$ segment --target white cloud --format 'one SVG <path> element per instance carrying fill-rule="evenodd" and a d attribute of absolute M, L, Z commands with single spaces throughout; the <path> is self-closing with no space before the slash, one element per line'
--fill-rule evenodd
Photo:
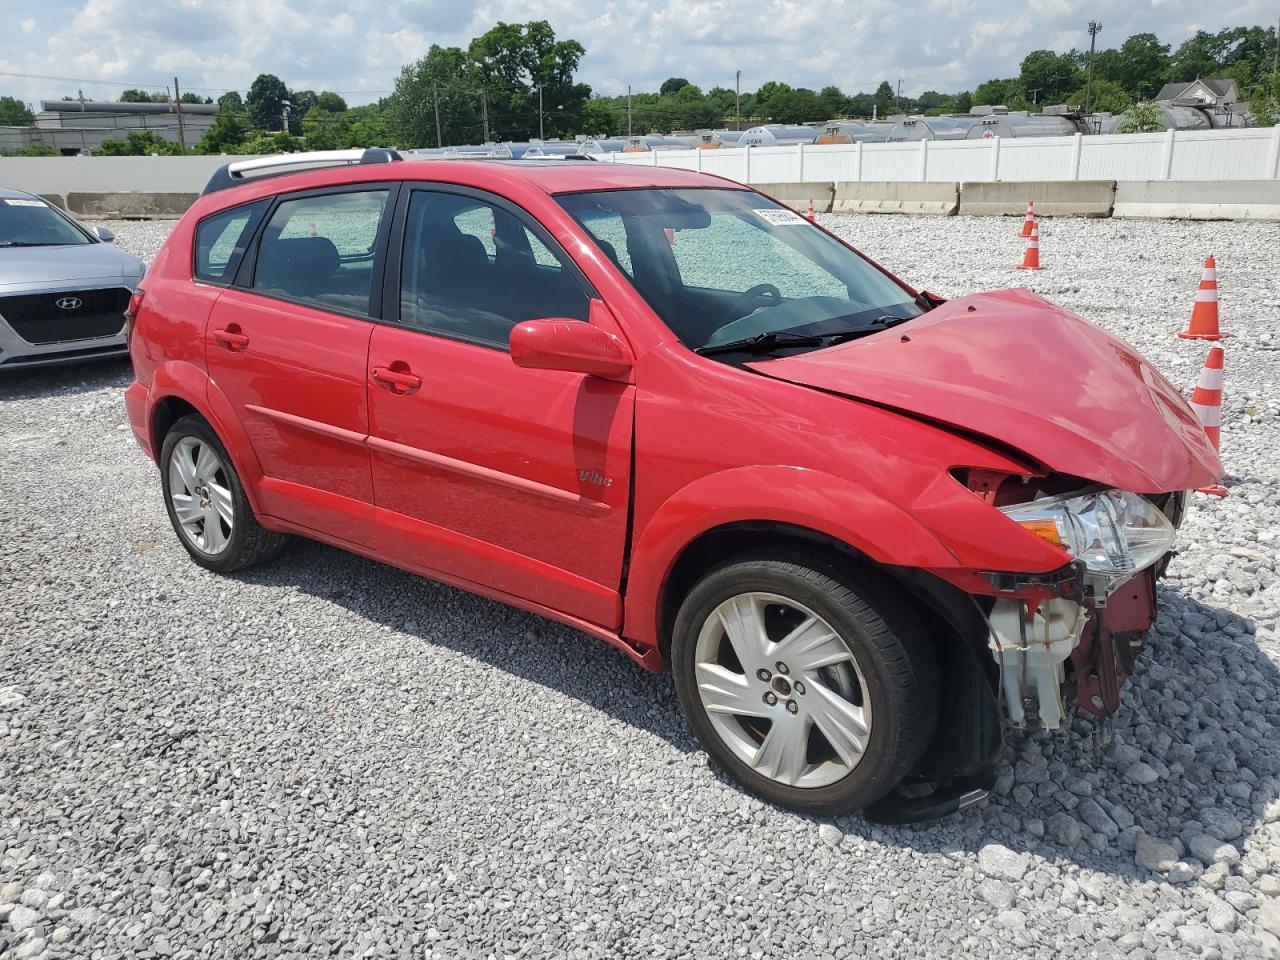
<path fill-rule="evenodd" d="M 1067 0 L 729 0 L 50 0 L 29 6 L 16 34 L 0 44 L 5 71 L 162 87 L 177 73 L 185 88 L 216 96 L 221 89 L 244 89 L 260 71 L 278 74 L 291 86 L 342 91 L 352 103 L 366 102 L 390 90 L 402 65 L 422 55 L 431 44 L 463 45 L 497 21 L 550 20 L 559 37 L 574 37 L 586 47 L 579 77 L 602 94 L 654 89 L 669 75 L 683 76 L 705 88 L 732 85 L 739 69 L 746 92 L 771 79 L 817 88 L 833 83 L 850 92 L 901 79 L 904 93 L 971 88 L 986 78 L 1016 75 L 1020 59 L 1032 49 L 1086 47 L 1088 11 Z M 1132 33 L 1151 31 L 1175 46 L 1197 29 L 1273 22 L 1271 4 L 1256 0 L 1232 0 L 1215 8 L 1187 0 L 1149 0 L 1109 6 L 1103 13 L 1102 46 L 1116 46 Z M 58 97 L 83 88 L 87 96 L 114 96 L 120 86 L 0 77 L 0 91 L 29 100 Z"/>

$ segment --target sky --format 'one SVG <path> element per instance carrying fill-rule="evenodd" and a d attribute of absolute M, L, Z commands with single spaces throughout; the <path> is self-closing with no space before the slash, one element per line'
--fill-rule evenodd
<path fill-rule="evenodd" d="M 257 73 L 275 73 L 294 89 L 336 90 L 354 106 L 390 93 L 401 66 L 423 55 L 432 43 L 463 46 L 498 21 L 549 20 L 559 38 L 574 37 L 587 49 L 578 76 L 603 95 L 654 89 L 668 76 L 681 76 L 702 87 L 733 87 L 735 70 L 741 70 L 744 93 L 771 79 L 816 89 L 833 83 L 849 94 L 901 79 L 903 94 L 971 89 L 985 79 L 1017 75 L 1020 60 L 1029 50 L 1086 48 L 1088 19 L 1102 21 L 1099 48 L 1118 45 L 1132 33 L 1152 32 L 1175 47 L 1198 29 L 1274 24 L 1280 12 L 1280 0 L 1131 0 L 963 0 L 535 0 L 40 0 L 0 0 L 0 93 L 30 102 L 70 95 L 112 99 L 128 85 L 157 90 L 178 75 L 183 89 L 215 97 L 229 88 L 244 91 Z"/>

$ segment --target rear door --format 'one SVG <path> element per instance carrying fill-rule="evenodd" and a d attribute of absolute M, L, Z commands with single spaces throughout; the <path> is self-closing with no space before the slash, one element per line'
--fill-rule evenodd
<path fill-rule="evenodd" d="M 381 552 L 396 563 L 513 596 L 607 627 L 620 623 L 619 591 L 627 530 L 634 387 L 580 374 L 518 368 L 508 354 L 508 336 L 514 324 L 543 316 L 605 322 L 605 308 L 567 256 L 531 218 L 505 201 L 476 191 L 406 188 L 397 229 L 398 274 L 388 271 L 388 321 L 374 331 L 370 348 L 370 444 L 379 521 L 387 534 Z"/>
<path fill-rule="evenodd" d="M 265 512 L 353 544 L 369 544 L 373 538 L 373 494 L 368 447 L 367 360 L 370 335 L 379 311 L 387 234 L 397 186 L 361 184 L 357 187 L 286 195 L 275 203 L 238 273 L 236 283 L 214 304 L 206 329 L 206 356 L 211 379 L 232 403 L 248 435 L 264 477 L 259 492 Z"/>

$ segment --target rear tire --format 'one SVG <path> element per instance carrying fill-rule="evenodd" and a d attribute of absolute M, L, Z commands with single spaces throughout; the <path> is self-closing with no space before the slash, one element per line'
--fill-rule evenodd
<path fill-rule="evenodd" d="M 287 541 L 287 536 L 266 529 L 259 524 L 225 447 L 206 421 L 196 415 L 188 415 L 175 422 L 164 438 L 159 460 L 164 498 L 169 517 L 180 541 L 197 564 L 213 571 L 226 573 L 257 565 L 276 555 Z"/>
<path fill-rule="evenodd" d="M 790 553 L 769 553 L 732 560 L 706 574 L 690 591 L 678 612 L 672 637 L 671 662 L 682 710 L 706 749 L 733 778 L 761 799 L 806 813 L 824 815 L 847 813 L 866 807 L 896 787 L 920 759 L 932 739 L 937 720 L 939 679 L 937 665 L 921 619 L 891 580 L 873 572 L 854 578 L 848 571 L 814 557 Z"/>

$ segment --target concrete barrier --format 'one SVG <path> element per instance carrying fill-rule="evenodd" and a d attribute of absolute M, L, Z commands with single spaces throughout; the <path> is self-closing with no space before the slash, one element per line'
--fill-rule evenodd
<path fill-rule="evenodd" d="M 198 193 L 160 193 L 127 192 L 123 193 L 68 193 L 66 208 L 75 215 L 90 218 L 136 219 L 163 219 L 180 217 L 198 198 Z"/>
<path fill-rule="evenodd" d="M 1036 214 L 1042 216 L 1107 217 L 1111 215 L 1116 193 L 1116 180 L 1095 181 L 1027 181 L 965 182 L 961 185 L 959 215 L 992 216 L 1025 216 L 1028 199 L 1033 200 Z"/>
<path fill-rule="evenodd" d="M 1280 180 L 1256 181 L 1122 181 L 1118 183 L 1113 216 L 1120 218 L 1148 218 L 1204 220 L 1280 220 Z"/>
<path fill-rule="evenodd" d="M 923 182 L 868 181 L 864 182 L 840 182 L 836 183 L 832 211 L 836 213 L 889 213 L 950 216 L 955 214 L 959 205 L 959 184 L 955 182 Z"/>
<path fill-rule="evenodd" d="M 786 206 L 802 214 L 806 212 L 811 199 L 816 213 L 831 213 L 835 188 L 835 184 L 830 181 L 812 182 L 768 183 L 751 183 L 753 188 L 777 200 Z"/>

